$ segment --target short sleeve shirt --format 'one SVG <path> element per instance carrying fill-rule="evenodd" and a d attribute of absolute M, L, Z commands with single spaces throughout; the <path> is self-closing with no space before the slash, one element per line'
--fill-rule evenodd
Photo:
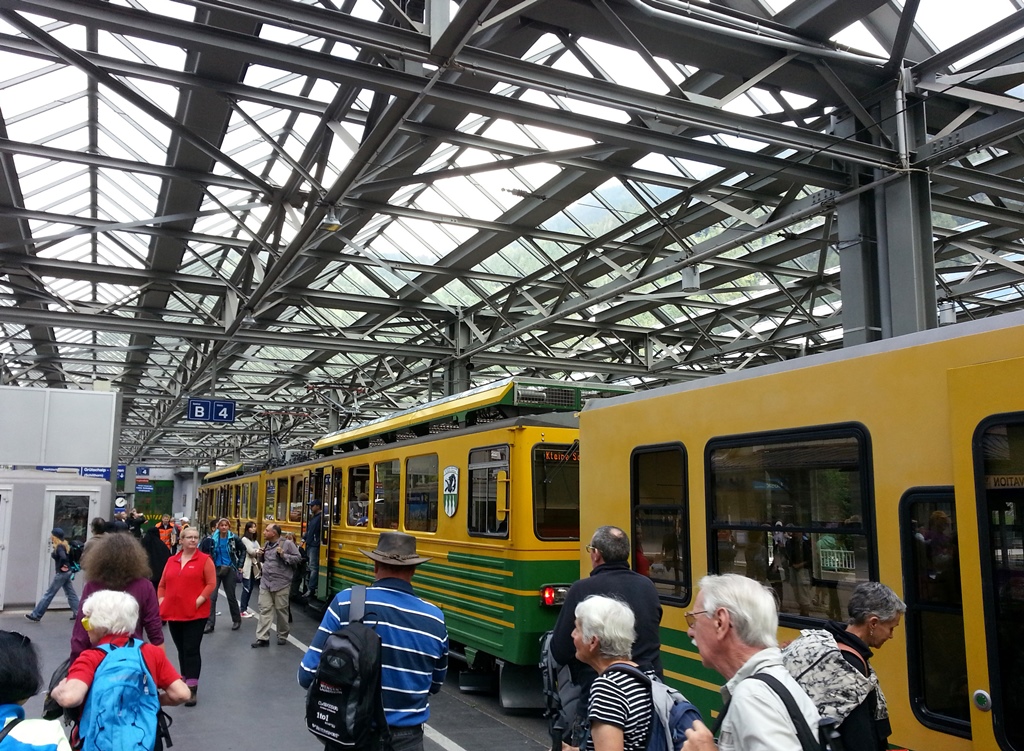
<path fill-rule="evenodd" d="M 603 722 L 623 730 L 624 740 L 624 751 L 643 751 L 650 732 L 651 717 L 653 708 L 650 688 L 640 677 L 620 670 L 608 669 L 591 684 L 588 714 L 590 722 Z M 588 739 L 587 749 L 593 751 L 593 737 Z"/>
<path fill-rule="evenodd" d="M 153 678 L 158 689 L 165 689 L 181 677 L 171 664 L 163 650 L 150 644 L 143 644 L 141 648 L 143 659 Z M 77 679 L 91 686 L 97 668 L 106 654 L 102 649 L 85 649 L 75 660 L 69 670 L 68 679 Z M 99 644 L 114 644 L 120 647 L 126 644 L 129 637 L 125 635 L 106 636 Z"/>

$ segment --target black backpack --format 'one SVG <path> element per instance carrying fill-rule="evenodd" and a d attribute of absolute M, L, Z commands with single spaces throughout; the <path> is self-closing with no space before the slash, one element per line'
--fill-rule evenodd
<path fill-rule="evenodd" d="M 352 587 L 348 624 L 330 635 L 323 646 L 319 666 L 306 698 L 306 723 L 309 730 L 331 749 L 375 749 L 390 737 L 382 703 L 381 666 L 381 640 L 373 628 L 363 623 L 366 593 L 366 586 L 357 585 Z"/>
<path fill-rule="evenodd" d="M 84 544 L 81 542 L 73 539 L 69 544 L 68 554 L 70 571 L 73 573 L 78 572 L 81 568 L 81 561 L 84 548 Z"/>
<path fill-rule="evenodd" d="M 582 728 L 577 726 L 577 705 L 581 698 L 582 688 L 574 682 L 568 665 L 559 665 L 551 655 L 550 644 L 553 632 L 549 631 L 541 636 L 541 654 L 539 664 L 541 670 L 545 700 L 545 715 L 549 722 L 549 732 L 552 742 L 552 751 L 561 751 L 563 740 L 578 747 Z"/>

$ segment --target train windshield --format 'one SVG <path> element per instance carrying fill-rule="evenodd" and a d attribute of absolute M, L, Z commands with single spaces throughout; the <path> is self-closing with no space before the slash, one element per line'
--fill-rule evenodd
<path fill-rule="evenodd" d="M 540 539 L 579 539 L 580 524 L 579 517 L 580 496 L 579 473 L 579 442 L 567 445 L 541 444 L 533 448 L 533 501 L 536 536 Z"/>

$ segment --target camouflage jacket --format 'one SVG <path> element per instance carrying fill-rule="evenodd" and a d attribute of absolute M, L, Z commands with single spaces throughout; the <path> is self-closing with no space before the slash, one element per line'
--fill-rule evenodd
<path fill-rule="evenodd" d="M 784 664 L 794 678 L 807 693 L 823 717 L 831 717 L 840 723 L 874 691 L 877 697 L 875 719 L 880 720 L 888 716 L 886 703 L 875 672 L 869 663 L 867 676 L 847 661 L 839 648 L 833 635 L 824 630 L 807 629 L 801 631 L 801 636 L 789 644 L 782 652 Z"/>

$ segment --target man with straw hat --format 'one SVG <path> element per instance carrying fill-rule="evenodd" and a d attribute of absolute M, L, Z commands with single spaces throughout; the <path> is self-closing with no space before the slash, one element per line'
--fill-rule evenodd
<path fill-rule="evenodd" d="M 414 595 L 411 582 L 417 566 L 431 559 L 417 555 L 415 537 L 395 530 L 381 533 L 375 551 L 359 550 L 374 562 L 374 582 L 366 589 L 363 621 L 374 628 L 381 640 L 382 684 L 382 701 L 391 737 L 391 751 L 423 751 L 423 725 L 429 718 L 429 695 L 440 690 L 446 675 L 448 656 L 448 637 L 442 610 Z M 335 596 L 326 611 L 316 634 L 299 667 L 298 680 L 301 687 L 308 688 L 316 675 L 323 646 L 330 635 L 348 624 L 352 589 L 346 589 Z"/>

